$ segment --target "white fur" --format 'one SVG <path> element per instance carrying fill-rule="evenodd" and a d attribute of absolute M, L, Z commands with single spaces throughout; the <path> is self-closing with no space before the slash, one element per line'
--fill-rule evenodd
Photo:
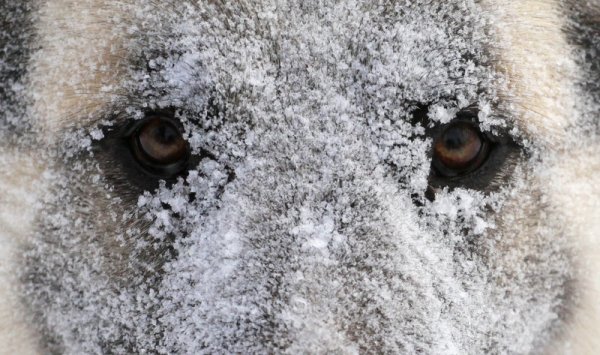
<path fill-rule="evenodd" d="M 541 143 L 555 156 L 547 158 L 541 184 L 548 189 L 550 201 L 555 214 L 564 217 L 560 222 L 565 229 L 573 249 L 573 258 L 576 262 L 575 282 L 577 307 L 570 316 L 564 336 L 548 347 L 547 351 L 552 354 L 596 354 L 600 348 L 600 220 L 597 215 L 600 210 L 600 160 L 600 148 L 596 142 L 580 141 L 568 136 L 568 129 L 580 116 L 577 106 L 580 102 L 578 95 L 585 95 L 577 89 L 575 84 L 582 74 L 578 71 L 569 45 L 562 29 L 563 20 L 557 0 L 515 0 L 500 4 L 490 0 L 487 5 L 499 15 L 495 28 L 498 37 L 499 66 L 507 75 L 510 84 L 504 94 L 514 106 L 506 108 L 515 112 L 518 126 L 533 141 Z"/>
<path fill-rule="evenodd" d="M 20 261 L 18 255 L 21 247 L 31 233 L 36 211 L 36 198 L 39 186 L 36 182 L 36 178 L 41 172 L 39 167 L 34 166 L 29 157 L 25 157 L 13 151 L 9 151 L 0 156 L 0 220 L 0 272 L 0 354 L 38 354 L 37 344 L 38 340 L 25 318 L 23 308 L 18 295 L 19 280 L 17 278 Z"/>
<path fill-rule="evenodd" d="M 106 88 L 118 88 L 119 81 L 124 79 L 123 59 L 126 55 L 121 50 L 122 32 L 113 33 L 109 20 L 114 18 L 120 12 L 116 2 L 96 0 L 77 1 L 73 0 L 45 1 L 39 11 L 40 15 L 36 25 L 36 30 L 39 36 L 38 43 L 45 49 L 33 55 L 30 74 L 31 90 L 35 99 L 32 111 L 40 114 L 43 119 L 37 122 L 38 127 L 48 138 L 59 137 L 66 126 L 80 125 L 84 127 L 92 113 L 100 111 L 110 97 L 107 92 L 114 93 L 113 89 L 106 90 Z M 66 33 L 81 34 L 64 38 Z"/>
<path fill-rule="evenodd" d="M 547 171 L 544 181 L 550 189 L 552 206 L 561 211 L 563 226 L 571 239 L 575 265 L 575 287 L 577 291 L 576 308 L 572 310 L 571 318 L 565 328 L 566 332 L 564 337 L 558 340 L 556 345 L 556 353 L 585 354 L 597 354 L 600 347 L 600 223 L 598 212 L 600 208 L 600 162 L 598 158 L 600 154 L 600 146 L 596 144 L 586 148 L 578 149 L 564 154 L 559 157 L 552 168 Z"/>
<path fill-rule="evenodd" d="M 509 81 L 508 86 L 501 94 L 510 105 L 506 110 L 514 112 L 519 128 L 536 141 L 550 147 L 565 138 L 565 128 L 572 124 L 577 117 L 575 80 L 579 75 L 576 64 L 571 54 L 572 50 L 568 43 L 562 28 L 564 19 L 560 16 L 558 0 L 513 0 L 508 2 L 486 1 L 486 6 L 495 13 L 496 22 L 492 24 L 497 40 L 493 42 L 498 46 L 492 49 L 496 56 L 498 70 L 505 73 Z"/>
<path fill-rule="evenodd" d="M 75 123 L 73 117 L 86 118 L 87 112 L 80 111 L 83 106 L 91 113 L 105 103 L 106 97 L 99 92 L 103 85 L 114 85 L 119 73 L 115 60 L 108 55 L 117 42 L 110 40 L 109 27 L 97 20 L 101 13 L 97 8 L 104 7 L 108 13 L 110 5 L 98 6 L 98 1 L 92 0 L 81 1 L 59 0 L 43 2 L 40 7 L 38 20 L 35 24 L 39 44 L 45 49 L 33 55 L 30 65 L 30 85 L 35 104 L 31 111 L 37 113 L 36 129 L 46 133 L 41 137 L 47 139 L 47 144 L 52 144 L 54 138 L 60 137 L 65 125 Z M 18 254 L 31 232 L 35 218 L 37 198 L 41 195 L 41 168 L 35 165 L 30 156 L 14 151 L 1 151 L 0 160 L 0 254 L 0 354 L 40 354 L 37 336 L 25 319 L 26 315 L 18 295 L 19 280 L 15 279 L 20 265 Z M 72 46 L 77 40 L 65 37 L 65 33 L 80 31 L 83 27 L 98 40 L 85 48 L 79 45 Z M 75 72 L 97 73 L 90 68 L 105 65 L 103 76 L 69 75 Z M 76 13 L 76 29 L 68 27 L 73 25 Z M 87 78 L 85 83 L 73 78 Z"/>

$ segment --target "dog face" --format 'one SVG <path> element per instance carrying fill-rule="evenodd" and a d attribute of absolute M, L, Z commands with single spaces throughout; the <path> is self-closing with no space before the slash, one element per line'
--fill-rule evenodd
<path fill-rule="evenodd" d="M 372 2 L 204 1 L 162 2 L 145 1 L 61 0 L 9 6 L 6 11 L 27 20 L 4 24 L 13 34 L 3 37 L 6 55 L 4 105 L 0 182 L 3 189 L 1 216 L 5 289 L 6 344 L 21 350 L 63 352 L 162 352 L 167 353 L 356 352 L 448 353 L 582 351 L 600 348 L 595 333 L 600 319 L 597 220 L 600 193 L 598 127 L 597 6 L 531 1 Z"/>

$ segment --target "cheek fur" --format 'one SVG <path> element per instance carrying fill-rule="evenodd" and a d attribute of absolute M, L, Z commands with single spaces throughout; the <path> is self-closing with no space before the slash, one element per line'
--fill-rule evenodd
<path fill-rule="evenodd" d="M 30 316 L 21 303 L 20 294 L 20 283 L 18 277 L 23 261 L 19 256 L 22 248 L 26 245 L 34 227 L 36 215 L 36 204 L 43 188 L 40 184 L 40 177 L 43 172 L 43 168 L 35 164 L 33 158 L 36 154 L 24 154 L 2 147 L 0 151 L 0 279 L 0 344 L 2 344 L 2 353 L 9 353 L 32 354 L 38 353 L 37 345 L 38 341 L 37 335 L 27 320 Z"/>
<path fill-rule="evenodd" d="M 600 208 L 600 160 L 600 145 L 595 144 L 575 151 L 558 155 L 551 167 L 544 174 L 544 182 L 548 188 L 548 195 L 552 208 L 556 213 L 569 243 L 569 249 L 573 258 L 574 302 L 565 329 L 565 333 L 559 342 L 559 353 L 586 354 L 595 352 L 594 349 L 600 349 L 600 339 L 597 334 L 600 327 L 600 222 L 598 212 Z"/>

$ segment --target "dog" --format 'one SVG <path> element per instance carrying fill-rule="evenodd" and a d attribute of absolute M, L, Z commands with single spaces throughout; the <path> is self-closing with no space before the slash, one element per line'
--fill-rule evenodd
<path fill-rule="evenodd" d="M 595 0 L 310 1 L 132 0 L 25 0 L 0 3 L 0 254 L 0 339 L 2 353 L 257 353 L 592 354 L 600 351 L 600 123 L 600 3 Z"/>

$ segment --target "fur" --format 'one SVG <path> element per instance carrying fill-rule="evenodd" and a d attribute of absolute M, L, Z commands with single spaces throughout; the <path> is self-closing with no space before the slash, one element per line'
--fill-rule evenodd
<path fill-rule="evenodd" d="M 600 105 L 596 83 L 598 47 L 591 34 L 600 20 L 600 5 L 554 0 L 530 0 L 399 4 L 352 1 L 338 5 L 281 3 L 282 10 L 264 2 L 191 1 L 180 4 L 147 1 L 55 0 L 37 2 L 26 15 L 33 25 L 19 45 L 27 51 L 9 52 L 9 58 L 23 58 L 28 67 L 9 71 L 0 67 L 1 78 L 17 78 L 8 96 L 0 92 L 0 103 L 15 112 L 11 119 L 0 118 L 6 144 L 0 145 L 0 300 L 1 353 L 253 352 L 558 353 L 591 354 L 600 351 L 600 222 L 600 143 L 596 121 Z M 444 120 L 444 113 L 473 104 L 488 108 L 524 151 L 510 155 L 482 189 L 438 189 L 435 201 L 424 200 L 429 160 L 427 139 L 418 134 L 407 138 L 374 112 L 379 111 L 403 128 L 415 106 L 429 105 L 428 126 Z M 162 108 L 163 101 L 179 107 L 193 146 L 214 152 L 214 161 L 197 164 L 198 178 L 161 185 L 156 181 L 135 182 L 130 164 L 112 149 L 111 129 L 140 116 L 140 107 Z M 413 23 L 445 23 L 436 29 L 450 42 L 447 47 L 426 36 L 411 41 L 375 40 L 403 21 L 402 34 L 419 29 Z M 426 78 L 455 63 L 468 73 L 457 89 Z M 396 71 L 393 67 L 425 65 L 418 58 L 389 56 L 405 47 L 426 57 L 426 74 Z M 411 157 L 405 165 L 381 142 L 406 139 L 400 157 Z M 223 119 L 203 123 L 187 117 L 214 109 Z M 473 65 L 467 57 L 483 52 Z M 423 101 L 420 92 L 435 93 Z M 449 74 L 442 79 L 461 82 Z"/>

